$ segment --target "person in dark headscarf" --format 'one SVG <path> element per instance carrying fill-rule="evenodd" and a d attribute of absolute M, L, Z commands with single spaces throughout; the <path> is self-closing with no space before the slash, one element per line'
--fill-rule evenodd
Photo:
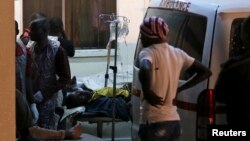
<path fill-rule="evenodd" d="M 24 28 L 24 30 L 20 37 L 20 38 L 25 46 L 27 46 L 30 40 L 30 30 L 27 26 L 27 28 Z M 40 12 L 35 12 L 37 13 L 33 13 L 30 18 L 30 22 L 31 21 L 38 18 L 44 18 L 42 17 L 46 18 L 47 17 L 44 13 Z"/>
<path fill-rule="evenodd" d="M 21 40 L 17 38 L 16 41 L 16 105 L 16 132 L 17 136 L 16 136 L 18 141 L 35 141 L 42 140 L 65 139 L 78 139 L 82 133 L 82 129 L 81 125 L 78 124 L 71 128 L 67 130 L 53 130 L 42 128 L 36 125 L 39 115 L 32 92 L 32 88 L 30 86 L 30 78 L 32 73 L 31 70 L 31 58 L 30 54 L 29 49 L 25 47 Z M 15 21 L 16 36 L 19 32 L 19 30 L 17 21 Z"/>
<path fill-rule="evenodd" d="M 38 106 L 39 114 L 38 125 L 41 127 L 51 129 L 57 129 L 58 122 L 60 117 L 55 112 L 55 107 L 62 106 L 62 102 L 63 98 L 62 91 L 70 81 L 71 77 L 69 64 L 68 57 L 64 49 L 60 45 L 59 41 L 52 40 L 48 38 L 49 24 L 47 18 L 43 17 L 35 19 L 30 22 L 30 37 L 32 41 L 36 41 L 30 45 L 30 50 L 32 58 L 32 66 L 31 64 L 33 91 L 35 100 Z"/>
<path fill-rule="evenodd" d="M 242 131 L 246 130 L 250 130 L 250 106 L 249 102 L 250 96 L 250 86 L 249 88 L 250 80 L 250 17 L 248 17 L 241 23 L 240 32 L 240 38 L 243 44 L 243 45 L 237 55 L 231 58 L 223 64 L 215 86 L 214 92 L 217 101 L 226 104 L 227 121 L 230 128 L 235 128 Z"/>

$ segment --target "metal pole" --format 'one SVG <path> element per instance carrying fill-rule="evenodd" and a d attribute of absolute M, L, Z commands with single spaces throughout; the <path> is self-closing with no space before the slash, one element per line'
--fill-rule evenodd
<path fill-rule="evenodd" d="M 108 44 L 109 49 L 111 49 L 111 46 L 114 45 L 115 52 L 114 61 L 114 66 L 110 66 L 109 65 L 110 60 L 109 60 L 110 58 L 107 59 L 107 67 L 109 66 L 109 68 L 113 70 L 113 89 L 112 106 L 112 141 L 114 141 L 115 135 L 115 124 L 116 112 L 115 114 L 116 108 L 116 86 L 117 68 L 117 57 L 118 39 L 118 25 L 120 21 L 119 22 L 118 17 L 122 17 L 124 22 L 125 21 L 128 22 L 128 20 L 127 18 L 122 16 L 118 16 L 114 14 L 111 15 L 107 14 L 100 14 L 99 17 L 101 18 L 105 16 L 109 17 L 112 20 L 109 22 L 113 23 L 111 22 L 115 23 L 115 40 L 114 40 L 110 37 L 111 38 Z M 108 70 L 107 68 L 106 72 L 105 77 L 105 86 L 107 86 L 108 72 L 107 74 Z M 108 56 L 107 56 L 108 58 L 110 54 L 110 50 L 108 50 Z M 120 34 L 119 35 L 120 37 Z"/>
<path fill-rule="evenodd" d="M 116 102 L 115 104 L 116 92 L 116 82 L 117 66 L 117 45 L 118 29 L 118 21 L 115 21 L 115 44 L 114 42 L 115 46 L 115 51 L 114 66 L 110 68 L 113 69 L 113 76 L 114 74 L 113 78 L 114 76 L 113 81 L 113 91 L 112 106 L 112 141 L 114 141 L 115 135 L 115 118 L 116 114 L 115 116 L 116 104 L 115 106 Z"/>
<path fill-rule="evenodd" d="M 112 42 L 113 41 L 109 41 L 106 48 L 107 48 L 107 62 L 106 69 L 105 78 L 104 87 L 107 87 L 108 83 L 109 75 L 110 59 L 111 46 Z"/>

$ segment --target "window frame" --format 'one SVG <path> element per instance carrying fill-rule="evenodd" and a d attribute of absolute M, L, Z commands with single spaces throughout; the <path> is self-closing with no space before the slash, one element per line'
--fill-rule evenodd
<path fill-rule="evenodd" d="M 48 1 L 42 0 L 34 2 L 34 1 L 23 0 L 23 22 L 24 28 L 30 27 L 29 26 L 29 19 L 32 13 L 37 12 L 41 12 L 48 16 L 48 18 L 55 16 L 62 18 L 64 26 L 65 31 L 68 38 L 68 39 L 72 41 L 76 50 L 91 49 L 105 49 L 109 39 L 109 25 L 107 21 L 107 19 L 98 25 L 98 30 L 94 32 L 86 33 L 84 37 L 83 38 L 82 34 L 84 32 L 80 26 L 80 28 L 74 27 L 72 20 L 73 20 L 72 17 L 68 17 L 73 14 L 72 11 L 76 11 L 77 10 L 73 7 L 70 9 L 68 9 L 68 6 L 77 6 L 78 4 L 76 3 L 81 3 L 83 4 L 89 2 L 100 2 L 102 3 L 97 6 L 103 6 L 103 4 L 107 8 L 112 7 L 109 5 L 113 5 L 112 10 L 108 10 L 107 12 L 103 12 L 97 13 L 97 15 L 102 14 L 112 14 L 117 13 L 117 3 L 115 0 L 111 0 L 107 1 L 97 0 L 76 0 L 72 1 L 62 0 L 49 0 L 50 5 L 47 5 Z M 81 45 L 75 41 L 77 40 L 81 41 L 86 38 L 93 33 L 95 33 L 92 38 L 95 38 L 95 40 L 90 41 L 90 44 L 96 44 L 92 46 L 82 45 Z M 99 32 L 99 27 L 100 25 L 104 26 L 105 32 Z M 73 33 L 78 31 L 82 31 L 82 33 L 78 33 L 76 33 L 73 37 Z M 80 22 L 76 24 L 80 25 L 78 26 L 85 25 L 87 24 L 80 24 Z M 79 18 L 80 16 L 78 17 L 74 17 L 74 20 L 75 19 Z M 79 9 L 85 9 L 81 7 L 80 7 Z M 57 1 L 60 4 L 56 4 Z M 98 43 L 102 41 L 102 44 Z M 69 5 L 69 3 L 73 4 Z M 102 40 L 102 38 L 106 38 Z M 85 16 L 83 19 L 86 18 Z M 55 4 L 56 8 L 54 6 Z M 32 2 L 34 3 L 29 3 Z M 51 12 L 54 11 L 56 12 Z M 71 19 L 66 19 L 69 18 Z"/>
<path fill-rule="evenodd" d="M 204 30 L 202 39 L 202 43 L 200 43 L 201 48 L 202 47 L 199 51 L 199 57 L 196 56 L 190 53 L 190 52 L 187 48 L 183 48 L 183 42 L 185 39 L 184 35 L 186 31 L 185 26 L 189 23 L 188 21 L 183 25 L 179 26 L 182 28 L 178 30 L 181 31 L 182 34 L 173 35 L 173 34 L 171 35 L 171 30 L 173 31 L 174 28 L 172 28 L 177 26 L 175 25 L 176 26 L 171 25 L 171 22 L 167 22 L 167 23 L 170 28 L 170 37 L 171 39 L 171 36 L 175 36 L 177 38 L 173 43 L 173 39 L 171 40 L 170 38 L 169 45 L 170 44 L 175 47 L 177 47 L 183 50 L 188 54 L 196 59 L 200 61 L 202 61 L 203 52 L 204 48 L 205 40 L 207 25 L 207 17 L 197 14 L 189 12 L 185 12 L 183 11 L 170 9 L 162 8 L 148 8 L 147 12 L 144 18 L 148 17 L 149 16 L 159 16 L 159 14 L 165 21 L 167 16 L 166 12 L 157 12 L 160 13 L 164 13 L 160 15 L 160 14 L 150 13 L 153 10 L 165 11 L 169 11 L 173 13 L 174 14 L 176 13 L 181 14 L 190 18 L 192 16 L 203 18 L 202 20 L 204 20 L 204 26 L 202 29 Z M 140 50 L 143 48 L 140 39 L 140 34 L 137 42 L 135 54 L 134 59 L 134 65 L 139 68 L 139 61 L 138 59 Z M 185 74 L 181 74 L 181 75 L 180 79 L 184 80 L 188 80 L 189 78 L 193 76 L 194 73 L 192 72 L 185 72 Z M 179 45 L 180 43 L 181 45 L 181 46 Z"/>
<path fill-rule="evenodd" d="M 241 54 L 240 50 L 243 46 L 242 40 L 240 38 L 241 34 L 240 36 L 240 30 L 241 24 L 244 19 L 247 19 L 245 18 L 236 18 L 234 19 L 233 20 L 231 25 L 230 34 L 230 38 L 229 42 L 230 40 L 229 47 L 229 58 L 231 58 L 240 54 Z"/>

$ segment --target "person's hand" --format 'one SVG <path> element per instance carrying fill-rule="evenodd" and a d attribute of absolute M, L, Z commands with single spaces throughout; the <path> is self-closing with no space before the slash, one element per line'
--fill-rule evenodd
<path fill-rule="evenodd" d="M 163 101 L 161 97 L 157 96 L 152 90 L 148 90 L 144 92 L 143 92 L 145 100 L 147 100 L 147 102 L 153 106 L 157 107 L 158 105 L 162 105 L 164 101 Z"/>
<path fill-rule="evenodd" d="M 79 139 L 82 133 L 82 129 L 83 130 L 81 125 L 79 123 L 77 124 L 73 127 L 67 130 L 66 130 L 65 134 L 66 133 L 65 135 L 65 139 Z"/>
<path fill-rule="evenodd" d="M 42 91 L 38 91 L 34 94 L 34 98 L 37 103 L 41 103 L 42 102 L 44 98 L 42 93 L 40 92 Z"/>
<path fill-rule="evenodd" d="M 37 123 L 39 117 L 39 113 L 37 109 L 37 107 L 35 103 L 33 103 L 33 105 L 32 103 L 30 107 L 32 115 L 34 123 Z"/>

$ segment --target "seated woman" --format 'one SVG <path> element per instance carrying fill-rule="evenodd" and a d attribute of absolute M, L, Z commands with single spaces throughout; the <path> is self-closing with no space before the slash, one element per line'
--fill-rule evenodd
<path fill-rule="evenodd" d="M 62 130 L 56 131 L 58 130 L 53 130 L 49 129 L 41 128 L 37 126 L 32 123 L 32 116 L 28 105 L 26 100 L 23 96 L 21 92 L 18 90 L 16 90 L 16 126 L 17 140 L 20 141 L 34 141 L 45 140 L 64 139 L 79 139 L 81 134 L 82 134 L 82 128 L 80 124 L 78 124 L 68 130 Z"/>

